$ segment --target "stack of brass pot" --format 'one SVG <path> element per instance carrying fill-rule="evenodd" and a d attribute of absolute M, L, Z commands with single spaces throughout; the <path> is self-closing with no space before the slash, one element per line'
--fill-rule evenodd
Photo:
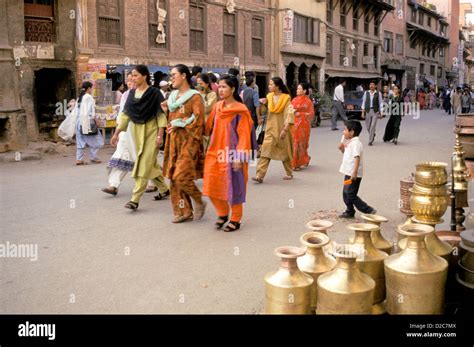
<path fill-rule="evenodd" d="M 265 313 L 270 314 L 311 314 L 311 287 L 314 281 L 312 277 L 300 271 L 297 265 L 297 258 L 304 255 L 305 251 L 297 247 L 285 246 L 275 249 L 274 254 L 281 258 L 280 266 L 278 270 L 267 274 L 264 279 L 265 283 Z"/>
<path fill-rule="evenodd" d="M 369 276 L 359 270 L 356 261 L 358 254 L 350 249 L 352 245 L 339 245 L 336 249 L 333 254 L 336 258 L 336 266 L 334 270 L 320 275 L 317 281 L 318 289 L 316 314 L 372 314 L 372 308 L 375 284 L 374 280 Z"/>
<path fill-rule="evenodd" d="M 373 314 L 381 314 L 385 313 L 385 309 L 383 302 L 385 299 L 385 288 L 384 259 L 388 257 L 388 254 L 377 249 L 372 242 L 371 235 L 375 232 L 380 232 L 380 228 L 376 224 L 359 223 L 347 225 L 347 228 L 355 231 L 355 236 L 353 244 L 361 250 L 361 254 L 357 259 L 357 264 L 360 270 L 370 276 L 375 282 L 373 309 Z"/>
<path fill-rule="evenodd" d="M 425 236 L 434 232 L 434 228 L 428 225 L 418 224 L 407 224 L 399 227 L 399 232 L 408 238 L 406 248 L 399 253 L 390 256 L 384 260 L 386 287 L 386 309 L 389 314 L 442 314 L 444 310 L 444 300 L 445 290 L 448 268 L 448 262 L 444 259 L 431 253 L 427 248 L 425 242 Z"/>
<path fill-rule="evenodd" d="M 374 247 L 390 255 L 392 250 L 392 245 L 389 241 L 385 239 L 381 233 L 381 224 L 388 222 L 388 219 L 382 216 L 370 214 L 362 214 L 361 216 L 367 223 L 377 225 L 379 228 L 371 233 L 371 237 Z"/>
<path fill-rule="evenodd" d="M 297 263 L 300 270 L 311 276 L 314 280 L 311 290 L 311 308 L 314 313 L 316 308 L 317 298 L 317 280 L 320 275 L 333 269 L 336 265 L 336 261 L 324 253 L 323 247 L 327 245 L 330 241 L 329 237 L 325 234 L 318 232 L 309 232 L 302 235 L 300 239 L 301 242 L 306 251 L 305 255 L 297 259 Z"/>
<path fill-rule="evenodd" d="M 459 246 L 460 249 L 458 267 L 458 281 L 465 286 L 469 287 L 474 288 L 474 231 L 473 229 L 467 230 L 460 233 L 461 239 Z"/>
<path fill-rule="evenodd" d="M 438 224 L 446 211 L 449 202 L 449 198 L 446 185 L 448 178 L 446 168 L 448 164 L 440 162 L 425 162 L 416 165 L 415 179 L 415 183 L 411 191 L 410 206 L 416 220 L 423 223 L 434 225 Z"/>

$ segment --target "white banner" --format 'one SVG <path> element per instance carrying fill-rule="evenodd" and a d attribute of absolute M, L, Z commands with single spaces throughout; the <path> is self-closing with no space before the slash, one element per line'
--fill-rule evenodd
<path fill-rule="evenodd" d="M 287 10 L 283 18 L 283 45 L 292 45 L 293 43 L 293 32 L 294 12 L 290 10 Z"/>

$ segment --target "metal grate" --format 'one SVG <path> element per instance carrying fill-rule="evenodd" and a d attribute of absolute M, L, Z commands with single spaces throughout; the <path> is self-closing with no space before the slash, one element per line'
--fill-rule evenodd
<path fill-rule="evenodd" d="M 25 16 L 24 20 L 25 26 L 25 40 L 29 42 L 55 42 L 55 24 L 53 19 L 45 18 L 39 18 L 29 17 Z"/>

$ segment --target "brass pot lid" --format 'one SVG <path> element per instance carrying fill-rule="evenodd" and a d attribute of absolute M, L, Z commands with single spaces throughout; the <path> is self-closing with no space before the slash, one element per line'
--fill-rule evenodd
<path fill-rule="evenodd" d="M 274 254 L 279 257 L 285 259 L 295 259 L 302 256 L 306 253 L 305 250 L 298 247 L 290 246 L 281 246 L 283 247 L 279 247 L 274 250 Z"/>
<path fill-rule="evenodd" d="M 423 236 L 423 237 L 429 234 L 434 232 L 435 229 L 432 226 L 423 224 L 405 224 L 403 225 L 399 225 L 398 227 L 398 231 L 401 235 L 408 236 Z"/>
<path fill-rule="evenodd" d="M 330 241 L 329 237 L 325 234 L 320 232 L 307 232 L 300 237 L 300 242 L 305 246 L 311 248 L 320 248 L 328 244 Z"/>
<path fill-rule="evenodd" d="M 363 219 L 366 221 L 379 224 L 382 223 L 388 222 L 388 219 L 385 217 L 379 215 L 371 214 L 362 214 L 361 217 Z"/>
<path fill-rule="evenodd" d="M 307 227 L 308 228 L 314 231 L 325 230 L 330 228 L 334 225 L 331 221 L 319 219 L 309 221 L 306 225 Z"/>

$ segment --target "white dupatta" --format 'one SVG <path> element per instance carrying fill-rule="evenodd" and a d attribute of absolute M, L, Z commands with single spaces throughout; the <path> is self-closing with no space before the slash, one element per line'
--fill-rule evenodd
<path fill-rule="evenodd" d="M 131 129 L 132 123 L 130 120 L 128 125 L 127 130 L 123 135 L 121 133 L 121 136 L 126 143 L 129 152 L 131 157 L 131 159 L 134 163 L 136 160 L 136 154 L 135 145 L 132 132 Z M 129 95 L 130 90 L 127 90 L 122 96 L 120 103 L 120 105 L 117 120 L 117 125 L 119 125 L 120 121 L 120 115 L 123 111 L 127 100 Z"/>

